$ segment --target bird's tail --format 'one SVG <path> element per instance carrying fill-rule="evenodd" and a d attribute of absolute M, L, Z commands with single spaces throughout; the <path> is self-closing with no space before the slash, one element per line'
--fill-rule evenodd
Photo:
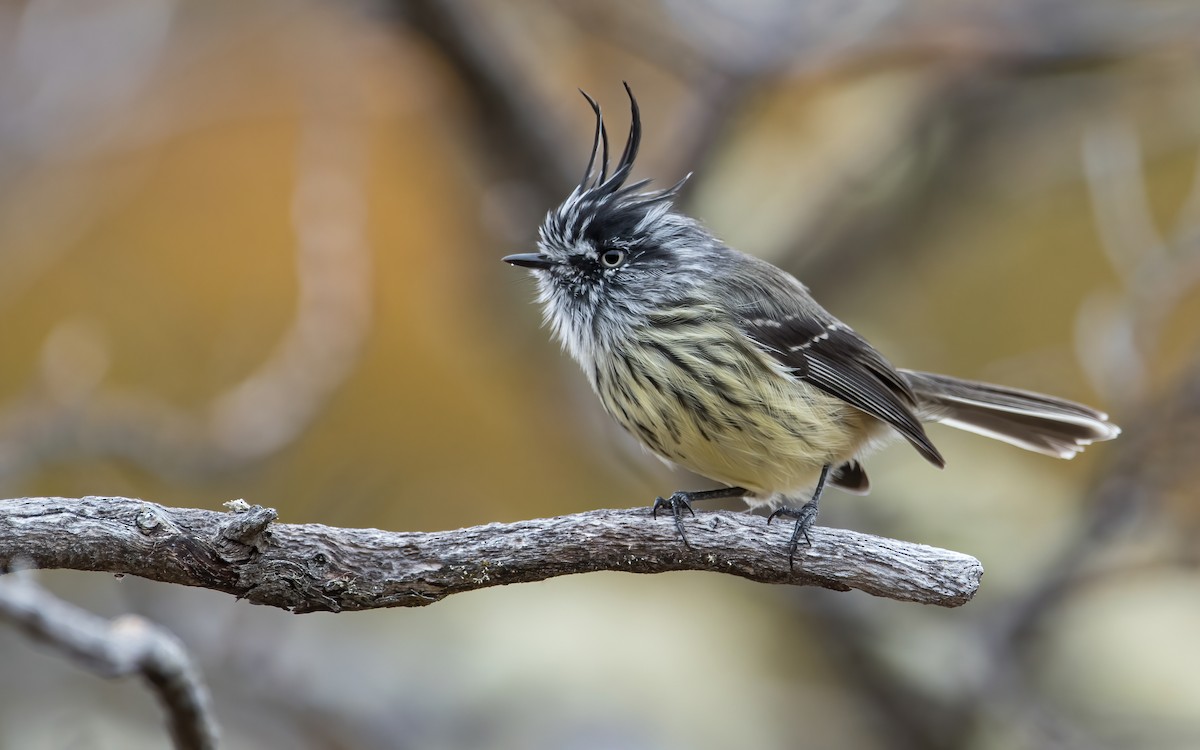
<path fill-rule="evenodd" d="M 921 419 L 937 422 L 1009 443 L 1025 449 L 1069 460 L 1091 443 L 1112 439 L 1120 434 L 1120 428 L 1109 421 L 1107 415 L 1090 407 L 1043 394 L 924 372 L 899 370 L 917 397 Z"/>

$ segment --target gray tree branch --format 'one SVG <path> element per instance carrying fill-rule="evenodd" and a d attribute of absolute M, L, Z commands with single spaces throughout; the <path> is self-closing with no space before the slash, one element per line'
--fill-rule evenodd
<path fill-rule="evenodd" d="M 0 566 L 22 558 L 37 567 L 111 572 L 222 591 L 247 600 L 296 612 L 357 610 L 431 604 L 453 594 L 483 588 L 601 570 L 652 573 L 686 570 L 728 573 L 756 581 L 862 591 L 886 598 L 952 607 L 968 602 L 979 586 L 983 566 L 975 558 L 956 552 L 839 529 L 817 528 L 810 531 L 812 546 L 802 545 L 790 570 L 787 551 L 791 524 L 767 525 L 762 517 L 725 511 L 706 512 L 684 519 L 691 547 L 682 544 L 670 519 L 652 520 L 647 509 L 591 511 L 572 515 L 436 532 L 400 532 L 275 523 L 275 510 L 236 502 L 231 512 L 166 507 L 141 500 L 117 497 L 53 498 L 0 499 Z"/>
<path fill-rule="evenodd" d="M 48 644 L 69 656 L 89 670 L 104 677 L 115 678 L 140 675 L 163 704 L 175 747 L 181 750 L 209 750 L 217 746 L 217 726 L 211 709 L 208 691 L 182 645 L 174 635 L 140 617 L 128 615 L 109 621 L 61 600 L 36 585 L 26 572 L 0 578 L 0 619 L 7 619 L 35 638 Z"/>

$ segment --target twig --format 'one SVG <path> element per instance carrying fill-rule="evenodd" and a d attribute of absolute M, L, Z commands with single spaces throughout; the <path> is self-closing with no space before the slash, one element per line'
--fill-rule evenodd
<path fill-rule="evenodd" d="M 427 533 L 272 523 L 275 511 L 240 504 L 233 513 L 168 507 L 129 498 L 87 497 L 79 499 L 27 498 L 0 501 L 0 566 L 21 556 L 39 567 L 112 572 L 226 592 L 247 600 L 296 612 L 358 610 L 431 604 L 453 594 L 492 586 L 543 580 L 557 576 L 603 570 L 648 573 L 694 570 L 728 573 L 757 581 L 862 591 L 887 598 L 953 607 L 971 600 L 983 575 L 980 561 L 961 553 L 843 530 L 820 528 L 809 532 L 813 542 L 797 555 L 795 570 L 789 570 L 787 546 L 790 530 L 767 525 L 761 517 L 731 512 L 706 512 L 685 521 L 691 548 L 681 543 L 670 520 L 650 518 L 648 510 L 599 510 L 559 517 Z"/>
<path fill-rule="evenodd" d="M 57 648 L 94 673 L 110 679 L 138 675 L 144 678 L 166 709 L 170 731 L 176 747 L 182 750 L 208 750 L 217 746 L 218 733 L 207 690 L 181 643 L 169 632 L 140 617 L 128 615 L 109 621 L 61 600 L 36 585 L 26 572 L 0 579 L 0 617 L 10 620 L 32 636 Z"/>

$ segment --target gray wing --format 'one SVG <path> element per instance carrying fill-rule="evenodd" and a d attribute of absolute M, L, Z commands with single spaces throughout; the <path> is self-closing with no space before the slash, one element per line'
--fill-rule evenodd
<path fill-rule="evenodd" d="M 810 310 L 786 313 L 765 308 L 740 308 L 742 330 L 802 380 L 895 428 L 928 460 L 939 467 L 944 466 L 944 460 L 927 436 L 916 414 L 916 398 L 907 382 L 867 341 L 812 302 Z"/>

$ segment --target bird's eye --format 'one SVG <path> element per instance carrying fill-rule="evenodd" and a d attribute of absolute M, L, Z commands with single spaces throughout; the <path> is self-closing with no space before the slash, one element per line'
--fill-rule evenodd
<path fill-rule="evenodd" d="M 600 260 L 602 265 L 607 268 L 615 268 L 623 264 L 626 259 L 626 251 L 619 249 L 606 249 L 600 256 Z"/>

